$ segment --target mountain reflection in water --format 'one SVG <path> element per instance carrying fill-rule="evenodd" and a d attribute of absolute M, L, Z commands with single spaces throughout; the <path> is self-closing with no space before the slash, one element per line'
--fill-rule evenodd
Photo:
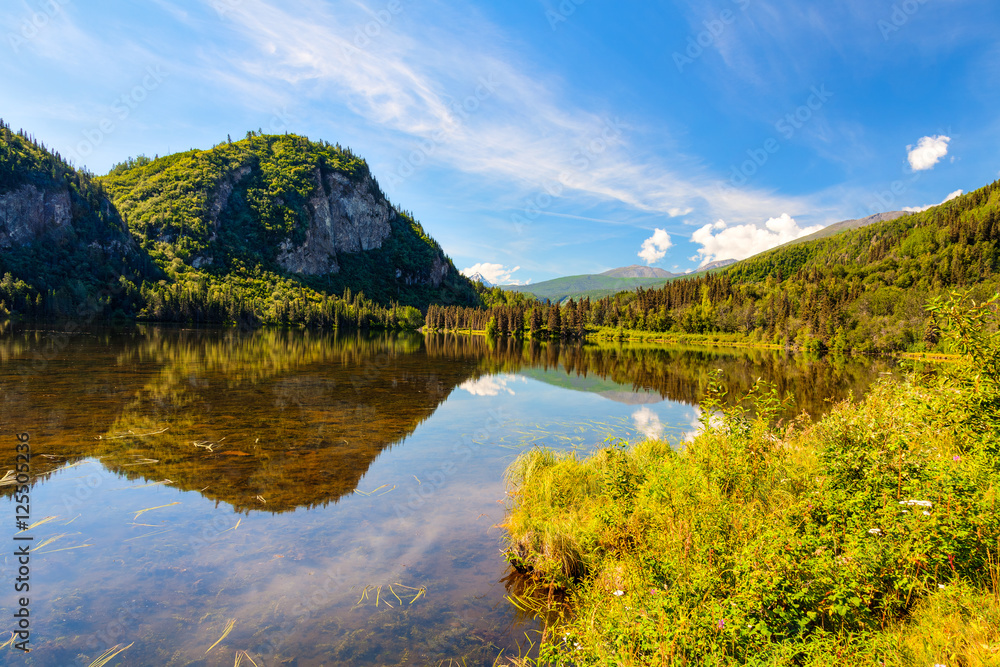
<path fill-rule="evenodd" d="M 170 480 L 170 484 L 244 510 L 281 511 L 331 502 L 353 491 L 370 464 L 382 451 L 405 440 L 458 386 L 495 382 L 494 374 L 516 374 L 575 391 L 595 393 L 622 404 L 647 405 L 667 399 L 696 406 L 713 371 L 719 369 L 729 388 L 729 400 L 746 393 L 759 377 L 797 398 L 788 418 L 801 411 L 822 415 L 834 401 L 864 394 L 872 377 L 892 366 L 886 361 L 802 358 L 770 350 L 717 350 L 664 348 L 650 345 L 568 345 L 475 337 L 412 334 L 346 335 L 293 330 L 196 330 L 142 326 L 130 331 L 96 330 L 68 336 L 45 330 L 13 331 L 0 339 L 2 417 L 11 428 L 31 430 L 36 443 L 36 473 L 44 474 L 74 460 L 91 457 L 128 479 Z"/>

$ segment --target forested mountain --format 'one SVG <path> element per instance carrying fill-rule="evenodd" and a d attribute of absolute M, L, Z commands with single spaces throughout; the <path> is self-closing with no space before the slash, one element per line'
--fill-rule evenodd
<path fill-rule="evenodd" d="M 302 323 L 320 326 L 413 326 L 423 319 L 417 310 L 433 302 L 478 304 L 476 291 L 414 218 L 389 203 L 363 160 L 347 149 L 297 136 L 247 134 L 246 139 L 160 158 L 132 157 L 99 178 L 76 170 L 44 147 L 5 128 L 0 135 L 0 273 L 0 301 L 22 316 L 65 315 L 97 296 L 96 313 L 165 321 L 268 323 Z"/>
<path fill-rule="evenodd" d="M 971 288 L 975 299 L 985 299 L 1000 291 L 1000 181 L 928 210 L 847 230 L 832 236 L 780 247 L 714 272 L 672 280 L 657 288 L 639 289 L 597 299 L 569 300 L 560 307 L 526 303 L 513 295 L 505 302 L 490 294 L 491 310 L 433 309 L 427 321 L 434 328 L 463 327 L 467 323 L 481 328 L 495 319 L 499 332 L 530 332 L 537 336 L 572 337 L 582 335 L 584 328 L 607 327 L 625 330 L 687 334 L 739 334 L 752 341 L 791 345 L 804 349 L 855 350 L 865 352 L 933 349 L 938 341 L 937 327 L 925 308 L 929 298 L 955 288 Z"/>

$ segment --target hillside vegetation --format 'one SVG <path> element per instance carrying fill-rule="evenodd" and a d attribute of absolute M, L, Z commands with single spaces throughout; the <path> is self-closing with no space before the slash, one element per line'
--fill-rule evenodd
<path fill-rule="evenodd" d="M 690 333 L 737 332 L 757 340 L 794 345 L 801 348 L 870 351 L 920 350 L 934 348 L 940 335 L 923 308 L 929 299 L 955 287 L 970 287 L 981 301 L 1000 289 L 1000 183 L 994 183 L 927 211 L 763 253 L 716 273 L 693 279 L 675 281 L 662 288 L 613 297 L 595 304 L 594 325 L 651 331 L 678 331 Z"/>

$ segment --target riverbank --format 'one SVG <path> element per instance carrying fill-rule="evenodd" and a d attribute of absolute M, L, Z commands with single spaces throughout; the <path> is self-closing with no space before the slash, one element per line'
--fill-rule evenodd
<path fill-rule="evenodd" d="M 862 402 L 841 404 L 819 422 L 774 423 L 780 402 L 774 390 L 758 384 L 741 406 L 722 408 L 723 388 L 713 383 L 705 400 L 700 434 L 680 448 L 656 440 L 629 447 L 616 443 L 587 458 L 536 449 L 519 457 L 507 472 L 512 495 L 505 523 L 509 561 L 524 573 L 534 593 L 513 598 L 521 606 L 550 616 L 538 664 L 709 665 L 983 665 L 1000 663 L 1000 525 L 997 447 L 1000 419 L 994 401 L 1000 400 L 999 344 L 955 303 L 949 305 L 950 336 L 964 340 L 966 354 L 943 375 L 880 381 Z"/>

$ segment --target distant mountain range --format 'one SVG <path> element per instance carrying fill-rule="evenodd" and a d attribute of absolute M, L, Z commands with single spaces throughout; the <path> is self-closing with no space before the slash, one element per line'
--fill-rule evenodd
<path fill-rule="evenodd" d="M 711 262 L 699 268 L 698 272 L 702 272 L 714 270 L 726 267 L 736 263 L 739 260 L 731 259 L 724 259 Z"/>
<path fill-rule="evenodd" d="M 631 265 L 631 266 L 613 269 L 603 272 L 599 275 L 617 278 L 671 278 L 682 274 L 674 274 L 662 269 L 639 265 Z"/>

